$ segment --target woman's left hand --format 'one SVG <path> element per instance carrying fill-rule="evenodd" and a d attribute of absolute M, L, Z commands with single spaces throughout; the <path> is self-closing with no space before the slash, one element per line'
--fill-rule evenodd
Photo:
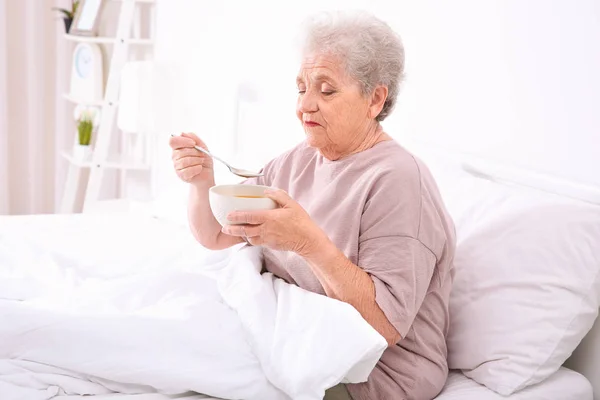
<path fill-rule="evenodd" d="M 223 227 L 223 233 L 234 236 L 245 237 L 248 242 L 253 245 L 261 245 L 275 250 L 292 251 L 304 257 L 313 254 L 319 242 L 328 238 L 325 234 L 313 221 L 305 210 L 283 190 L 266 191 L 265 195 L 279 204 L 281 208 L 272 210 L 238 211 L 230 213 L 227 218 L 231 221 L 248 225 L 228 225 Z"/>

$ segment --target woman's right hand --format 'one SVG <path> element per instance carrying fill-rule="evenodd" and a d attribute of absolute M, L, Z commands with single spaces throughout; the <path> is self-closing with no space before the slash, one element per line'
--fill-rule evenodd
<path fill-rule="evenodd" d="M 208 150 L 206 144 L 196 135 L 192 133 L 182 133 L 181 136 L 175 136 L 170 138 L 169 143 L 172 149 L 172 158 L 175 170 L 179 178 L 188 183 L 194 184 L 204 182 L 214 182 L 213 159 L 193 147 L 196 145 Z"/>

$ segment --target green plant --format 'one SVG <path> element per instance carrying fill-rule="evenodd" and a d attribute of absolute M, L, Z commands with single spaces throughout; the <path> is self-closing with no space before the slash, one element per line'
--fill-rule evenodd
<path fill-rule="evenodd" d="M 52 9 L 60 12 L 63 14 L 63 18 L 72 20 L 74 17 L 76 13 L 77 9 L 79 5 L 79 0 L 71 0 L 71 8 L 69 9 L 64 8 L 54 7 Z"/>
<path fill-rule="evenodd" d="M 92 132 L 94 127 L 93 123 L 93 119 L 85 114 L 79 119 L 77 129 L 78 129 L 79 143 L 81 145 L 90 145 Z"/>

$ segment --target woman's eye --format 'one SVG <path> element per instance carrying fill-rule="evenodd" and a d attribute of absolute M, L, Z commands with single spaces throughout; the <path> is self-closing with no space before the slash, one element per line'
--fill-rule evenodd
<path fill-rule="evenodd" d="M 305 90 L 298 89 L 298 93 L 300 94 L 304 94 L 305 92 Z"/>
<path fill-rule="evenodd" d="M 335 92 L 331 91 L 322 91 L 321 93 L 326 96 L 329 96 L 333 94 Z"/>

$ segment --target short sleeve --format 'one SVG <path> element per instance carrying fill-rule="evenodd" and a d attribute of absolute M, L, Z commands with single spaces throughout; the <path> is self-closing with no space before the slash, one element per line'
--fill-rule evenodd
<path fill-rule="evenodd" d="M 371 275 L 375 288 L 377 303 L 384 313 L 389 321 L 404 339 L 419 310 L 430 285 L 436 263 L 435 255 L 415 238 L 396 236 L 374 238 L 360 244 L 359 257 L 359 266 Z"/>
<path fill-rule="evenodd" d="M 364 208 L 361 220 L 361 231 L 359 239 L 359 248 L 358 265 L 370 275 L 374 283 L 377 303 L 402 338 L 406 336 L 422 304 L 431 284 L 438 260 L 436 254 L 420 240 L 420 233 L 427 231 L 428 237 L 435 236 L 438 242 L 444 242 L 444 229 L 433 220 L 424 220 L 422 216 L 424 212 L 423 207 L 427 207 L 422 198 L 420 182 L 418 174 L 412 176 L 404 174 L 394 174 L 374 185 Z"/>

